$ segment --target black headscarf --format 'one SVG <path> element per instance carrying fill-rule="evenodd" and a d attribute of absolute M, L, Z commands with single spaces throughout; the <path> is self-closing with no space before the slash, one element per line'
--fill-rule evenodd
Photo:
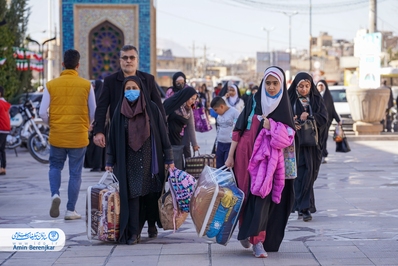
<path fill-rule="evenodd" d="M 172 81 L 173 79 L 173 84 L 172 89 L 174 93 L 176 93 L 182 89 L 180 88 L 176 85 L 176 81 L 178 78 L 179 77 L 183 77 L 184 79 L 184 84 L 186 84 L 186 77 L 184 73 L 182 72 L 176 72 L 173 76 Z M 184 89 L 184 86 L 183 87 Z"/>
<path fill-rule="evenodd" d="M 165 100 L 163 104 L 165 109 L 166 115 L 170 115 L 173 112 L 179 108 L 193 96 L 197 93 L 195 89 L 191 87 L 187 87 L 182 90 L 176 93 L 169 98 Z"/>
<path fill-rule="evenodd" d="M 323 104 L 323 100 L 321 95 L 314 84 L 312 76 L 308 73 L 304 72 L 299 72 L 295 77 L 288 90 L 288 92 L 291 104 L 294 109 L 294 104 L 296 104 L 296 114 L 301 114 L 304 110 L 298 100 L 297 89 L 298 84 L 303 80 L 309 80 L 311 85 L 311 87 L 308 95 L 306 96 L 309 98 L 311 107 L 313 112 L 314 113 L 318 112 L 321 108 L 321 104 Z"/>
<path fill-rule="evenodd" d="M 331 124 L 334 117 L 335 120 L 336 119 L 337 122 L 340 122 L 340 118 L 335 110 L 334 103 L 330 90 L 329 90 L 327 82 L 325 80 L 319 80 L 317 84 L 321 83 L 324 85 L 325 89 L 323 95 L 323 100 L 327 110 L 328 114 L 328 124 Z"/>
<path fill-rule="evenodd" d="M 290 127 L 295 131 L 292 109 L 289 101 L 286 84 L 286 80 L 284 71 L 280 68 L 276 66 L 270 66 L 266 71 L 271 68 L 275 68 L 282 72 L 283 76 L 283 82 L 282 86 L 283 92 L 282 98 L 279 104 L 274 111 L 271 112 L 266 118 L 271 118 L 275 121 L 280 122 Z M 250 97 L 247 104 L 238 119 L 235 126 L 234 131 L 240 131 L 241 136 L 247 127 L 249 117 L 253 107 L 253 97 Z M 256 102 L 255 113 L 257 115 L 262 115 L 261 101 L 261 97 L 263 88 L 264 78 L 261 82 L 258 90 L 254 96 L 254 101 Z M 260 124 L 262 128 L 262 123 L 260 123 Z"/>

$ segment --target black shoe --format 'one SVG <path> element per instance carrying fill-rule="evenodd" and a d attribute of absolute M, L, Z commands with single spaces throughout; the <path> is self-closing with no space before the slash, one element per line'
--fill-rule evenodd
<path fill-rule="evenodd" d="M 134 235 L 129 239 L 127 241 L 127 245 L 134 245 L 140 242 L 140 236 Z"/>
<path fill-rule="evenodd" d="M 155 226 L 151 227 L 149 227 L 148 230 L 148 237 L 151 238 L 156 238 L 158 234 L 158 232 Z"/>
<path fill-rule="evenodd" d="M 89 171 L 91 172 L 101 172 L 101 169 L 99 168 L 94 168 Z"/>
<path fill-rule="evenodd" d="M 310 221 L 312 220 L 312 216 L 309 210 L 307 209 L 308 210 L 303 211 L 305 210 L 302 211 L 303 215 L 303 221 L 306 222 Z"/>
<path fill-rule="evenodd" d="M 298 211 L 298 219 L 303 219 L 303 213 L 300 211 Z"/>

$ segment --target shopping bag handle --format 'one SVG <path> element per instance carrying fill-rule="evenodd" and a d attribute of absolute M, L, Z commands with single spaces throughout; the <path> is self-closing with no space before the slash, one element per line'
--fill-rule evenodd
<path fill-rule="evenodd" d="M 115 175 L 111 172 L 107 170 L 103 175 L 99 181 L 98 184 L 104 184 L 105 180 L 108 179 L 109 176 L 110 178 L 113 182 L 113 183 L 117 183 L 119 182 Z"/>

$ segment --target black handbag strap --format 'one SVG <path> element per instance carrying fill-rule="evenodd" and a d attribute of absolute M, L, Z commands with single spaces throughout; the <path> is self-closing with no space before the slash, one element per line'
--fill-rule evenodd
<path fill-rule="evenodd" d="M 313 117 L 312 108 L 310 104 L 308 104 L 309 110 L 309 116 Z M 294 104 L 293 109 L 294 107 L 294 114 L 297 115 L 296 112 L 296 103 L 298 99 L 297 99 L 295 103 Z"/>

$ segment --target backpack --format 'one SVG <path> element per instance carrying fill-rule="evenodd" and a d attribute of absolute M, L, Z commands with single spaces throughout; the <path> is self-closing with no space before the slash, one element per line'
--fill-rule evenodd
<path fill-rule="evenodd" d="M 175 214 L 178 209 L 184 212 L 189 212 L 189 208 L 190 202 L 196 183 L 196 179 L 191 175 L 184 171 L 174 168 L 175 170 L 169 169 L 170 174 L 168 180 L 173 200 Z"/>

